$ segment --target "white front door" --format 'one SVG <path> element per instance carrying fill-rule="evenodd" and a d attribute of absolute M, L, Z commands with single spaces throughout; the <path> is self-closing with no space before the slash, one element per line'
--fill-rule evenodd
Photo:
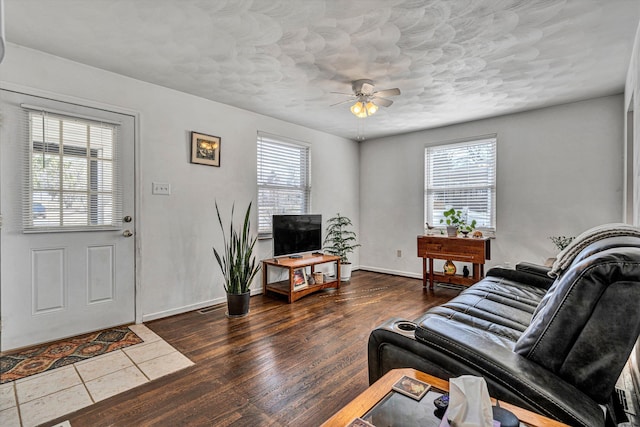
<path fill-rule="evenodd" d="M 0 234 L 0 299 L 1 339 L 0 348 L 4 351 L 133 322 L 135 318 L 134 144 L 134 120 L 132 116 L 1 90 L 0 95 L 0 211 L 2 215 Z"/>

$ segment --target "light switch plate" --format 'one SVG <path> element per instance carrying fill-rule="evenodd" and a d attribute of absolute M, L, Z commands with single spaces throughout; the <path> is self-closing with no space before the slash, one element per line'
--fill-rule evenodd
<path fill-rule="evenodd" d="M 170 195 L 171 193 L 171 184 L 167 183 L 153 182 L 152 185 L 152 194 L 157 195 Z"/>

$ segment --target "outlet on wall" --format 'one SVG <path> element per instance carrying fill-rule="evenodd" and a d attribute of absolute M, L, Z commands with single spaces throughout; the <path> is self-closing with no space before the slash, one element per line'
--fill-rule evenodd
<path fill-rule="evenodd" d="M 157 195 L 170 195 L 171 193 L 171 184 L 167 183 L 153 182 L 152 185 L 152 194 Z"/>
<path fill-rule="evenodd" d="M 397 257 L 402 257 L 402 252 L 399 248 L 397 251 Z"/>

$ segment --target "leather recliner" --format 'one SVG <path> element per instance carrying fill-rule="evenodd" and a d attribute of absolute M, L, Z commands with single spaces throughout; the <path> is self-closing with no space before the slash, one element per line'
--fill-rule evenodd
<path fill-rule="evenodd" d="M 519 264 L 515 270 L 496 268 L 489 270 L 486 277 L 443 305 L 431 309 L 412 322 L 397 318 L 391 319 L 371 332 L 368 345 L 369 380 L 371 384 L 393 368 L 410 367 L 444 379 L 466 374 L 485 377 L 491 396 L 572 425 L 590 427 L 616 424 L 615 413 L 612 409 L 616 382 L 640 334 L 640 238 L 625 236 L 605 238 L 587 246 L 561 275 L 554 280 L 547 276 L 547 269 L 529 264 Z"/>

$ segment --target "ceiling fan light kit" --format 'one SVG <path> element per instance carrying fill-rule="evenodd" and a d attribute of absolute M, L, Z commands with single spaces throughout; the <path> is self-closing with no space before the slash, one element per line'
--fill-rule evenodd
<path fill-rule="evenodd" d="M 366 102 L 358 100 L 350 109 L 351 111 L 357 118 L 365 118 L 374 114 L 377 112 L 378 108 L 373 102 Z"/>
<path fill-rule="evenodd" d="M 394 102 L 384 97 L 400 95 L 400 90 L 397 88 L 376 91 L 372 80 L 366 79 L 360 79 L 352 82 L 353 95 L 349 95 L 357 101 L 350 107 L 350 111 L 358 118 L 366 118 L 376 113 L 380 106 L 389 107 Z M 344 102 L 349 102 L 349 100 L 334 104 L 335 106 Z"/>

